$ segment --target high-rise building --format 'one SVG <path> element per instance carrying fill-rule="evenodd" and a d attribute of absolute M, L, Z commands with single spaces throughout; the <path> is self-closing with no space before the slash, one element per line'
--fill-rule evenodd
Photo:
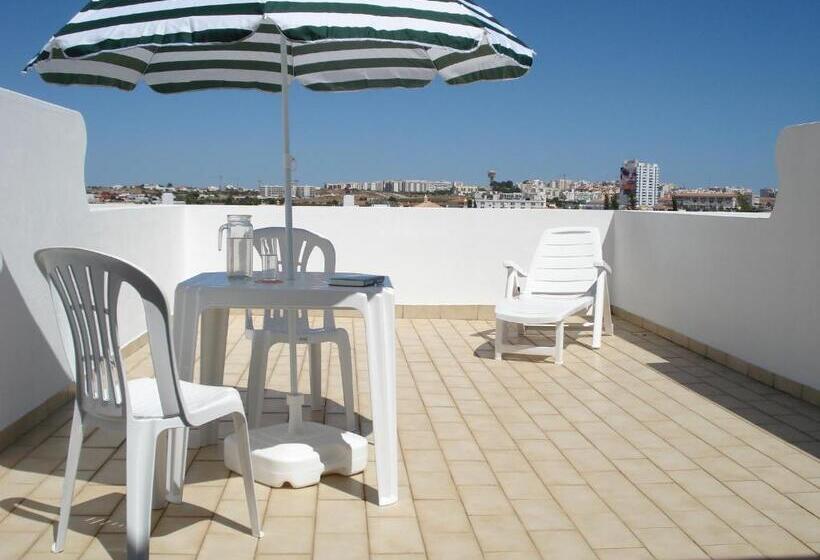
<path fill-rule="evenodd" d="M 258 187 L 259 195 L 265 198 L 284 198 L 285 194 L 285 187 L 280 185 L 262 185 Z M 299 185 L 292 185 L 292 195 L 296 198 L 308 198 L 312 197 L 314 187 Z"/>
<path fill-rule="evenodd" d="M 658 164 L 649 163 L 633 160 L 625 161 L 621 168 L 620 179 L 621 207 L 628 207 L 633 193 L 636 207 L 650 209 L 656 205 L 660 196 L 660 173 Z"/>

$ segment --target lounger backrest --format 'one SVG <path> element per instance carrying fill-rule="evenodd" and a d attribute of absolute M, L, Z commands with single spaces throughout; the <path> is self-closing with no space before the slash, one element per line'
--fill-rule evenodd
<path fill-rule="evenodd" d="M 579 227 L 549 229 L 542 234 L 528 271 L 528 277 L 522 292 L 526 294 L 544 294 L 574 296 L 588 293 L 597 280 L 598 272 L 596 264 L 602 262 L 602 251 L 599 231 L 595 228 Z"/>

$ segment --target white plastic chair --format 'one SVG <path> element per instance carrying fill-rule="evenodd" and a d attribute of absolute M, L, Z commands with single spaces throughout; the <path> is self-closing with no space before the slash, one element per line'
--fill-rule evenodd
<path fill-rule="evenodd" d="M 609 335 L 614 334 L 606 275 L 611 273 L 611 267 L 603 260 L 600 234 L 596 228 L 580 227 L 546 229 L 541 237 L 532 260 L 528 274 L 514 262 L 506 261 L 507 277 L 505 299 L 496 306 L 496 325 L 495 358 L 499 361 L 505 353 L 553 356 L 556 365 L 563 363 L 564 324 L 569 317 L 583 311 L 593 314 L 593 348 L 600 348 L 603 330 Z M 508 342 L 510 326 L 518 324 L 520 329 L 529 326 L 556 326 L 555 347 L 512 344 Z"/>
<path fill-rule="evenodd" d="M 296 343 L 309 345 L 311 400 L 312 410 L 322 410 L 321 343 L 331 342 L 337 345 L 341 369 L 346 428 L 352 431 L 355 427 L 355 417 L 351 347 L 348 333 L 344 329 L 336 327 L 332 309 L 324 311 L 322 327 L 312 328 L 309 323 L 308 310 L 296 312 Z M 246 334 L 253 341 L 248 386 L 248 417 L 251 428 L 260 427 L 264 398 L 268 355 L 273 344 L 288 342 L 288 324 L 286 311 L 270 309 L 265 310 L 261 329 L 255 329 L 250 311 L 246 315 Z M 323 255 L 325 273 L 335 273 L 336 251 L 330 241 L 306 230 L 294 228 L 293 235 L 295 265 L 298 272 L 305 272 L 312 253 L 317 250 Z M 254 233 L 254 246 L 260 255 L 285 255 L 286 229 L 278 227 L 257 229 Z M 280 260 L 281 272 L 285 275 L 284 263 Z"/>
<path fill-rule="evenodd" d="M 157 439 L 162 433 L 172 428 L 197 427 L 230 414 L 242 442 L 242 469 L 252 535 L 260 537 L 259 523 L 251 463 L 247 424 L 240 396 L 234 388 L 198 385 L 179 380 L 172 347 L 167 303 L 159 288 L 147 275 L 135 267 L 108 255 L 75 248 L 51 248 L 38 251 L 34 258 L 49 283 L 66 353 L 76 379 L 76 396 L 67 457 L 59 521 L 53 551 L 62 552 L 65 543 L 84 431 L 88 427 L 126 432 L 126 460 L 127 558 L 132 560 L 148 559 L 152 500 L 157 483 L 157 493 L 165 481 L 154 481 Z M 122 284 L 131 285 L 142 298 L 155 377 L 128 380 L 119 348 L 117 307 Z"/>

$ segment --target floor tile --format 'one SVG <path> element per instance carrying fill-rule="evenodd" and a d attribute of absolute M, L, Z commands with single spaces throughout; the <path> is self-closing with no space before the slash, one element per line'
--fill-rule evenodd
<path fill-rule="evenodd" d="M 258 540 L 250 536 L 242 478 L 225 470 L 220 444 L 191 451 L 184 503 L 152 512 L 152 560 L 204 558 L 422 560 L 428 558 L 506 560 L 549 558 L 598 558 L 602 560 L 799 558 L 820 555 L 820 445 L 806 439 L 820 437 L 820 410 L 735 373 L 638 326 L 618 320 L 618 336 L 606 337 L 600 351 L 589 350 L 589 335 L 571 332 L 564 366 L 529 358 L 496 361 L 483 348 L 495 322 L 423 318 L 397 320 L 397 375 L 400 451 L 398 504 L 379 508 L 373 453 L 363 475 L 324 477 L 320 485 L 301 489 L 256 487 L 257 504 L 266 535 Z M 0 559 L 48 559 L 61 490 L 70 409 L 68 405 L 0 454 Z M 97 430 L 89 432 L 84 447 L 65 559 L 125 558 L 125 449 L 120 435 Z M 340 317 L 337 323 L 351 332 L 355 358 L 357 406 L 363 432 L 373 441 L 362 320 Z M 243 337 L 243 315 L 233 314 L 230 322 L 225 382 L 245 391 L 251 346 Z M 314 421 L 336 423 L 343 419 L 336 352 L 327 344 L 326 364 L 330 364 L 325 410 L 309 415 Z M 287 388 L 289 360 L 285 347 L 270 352 L 269 394 Z M 286 408 L 282 397 L 265 401 L 265 422 L 285 422 Z M 153 374 L 147 349 L 131 357 L 130 369 L 144 376 Z M 300 388 L 309 389 L 304 349 L 299 350 Z"/>

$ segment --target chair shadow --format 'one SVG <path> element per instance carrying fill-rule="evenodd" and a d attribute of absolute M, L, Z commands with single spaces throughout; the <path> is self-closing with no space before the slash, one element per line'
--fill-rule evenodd
<path fill-rule="evenodd" d="M 207 463 L 223 464 L 221 452 L 222 439 L 232 431 L 231 420 L 223 419 L 218 421 L 220 425 L 220 440 L 218 445 L 189 450 L 190 460 L 185 485 L 224 479 L 232 475 L 226 469 L 191 469 L 192 465 Z M 27 454 L 37 447 L 22 447 L 18 452 L 0 452 L 0 465 L 13 470 L 48 475 L 63 468 L 65 453 L 55 459 L 29 459 Z M 125 460 L 115 458 L 125 442 L 111 447 L 109 456 L 97 470 L 79 470 L 77 481 L 94 481 L 100 483 L 123 486 L 123 492 L 118 494 L 123 498 L 125 493 Z M 20 496 L 6 498 L 0 502 L 0 507 L 14 515 L 54 525 L 56 531 L 56 519 L 59 513 L 58 507 Z M 324 476 L 320 483 L 355 497 L 378 504 L 378 490 L 353 478 L 336 475 Z M 313 412 L 308 405 L 303 410 L 305 420 L 322 423 L 325 419 L 330 424 L 342 428 L 344 424 L 344 407 L 332 399 L 323 399 L 324 405 L 322 410 Z M 284 392 L 266 389 L 266 408 L 273 410 L 263 416 L 263 425 L 286 422 L 287 416 Z M 206 516 L 227 527 L 242 531 L 249 531 L 244 525 L 192 504 L 186 503 L 186 517 L 201 517 Z M 102 502 L 113 499 L 117 493 L 111 493 L 85 502 L 73 504 L 72 515 L 80 515 L 83 510 L 100 512 Z M 108 516 L 89 516 L 84 527 L 71 528 L 85 534 L 97 534 L 95 526 L 101 524 L 109 526 L 115 522 L 123 526 L 119 529 L 124 531 L 124 520 L 117 522 L 111 521 Z M 365 437 L 372 433 L 372 421 L 367 417 L 356 413 L 356 433 Z M 59 425 L 54 425 L 51 435 L 46 435 L 43 439 L 52 437 L 63 428 Z M 216 453 L 208 458 L 198 459 L 199 454 L 214 453 L 213 447 L 217 447 Z M 96 432 L 90 431 L 85 434 L 85 442 Z M 84 444 L 83 453 L 91 448 Z M 67 451 L 68 438 L 64 437 L 65 445 Z M 153 532 L 153 537 L 162 534 Z"/>
<path fill-rule="evenodd" d="M 510 343 L 524 343 L 535 346 L 546 345 L 554 345 L 554 327 L 527 327 L 525 334 L 510 339 Z M 577 336 L 589 333 L 591 336 L 591 328 L 586 328 L 582 322 L 570 322 L 565 325 L 565 350 L 570 349 L 574 346 L 581 346 L 591 350 L 591 346 L 580 341 Z M 473 336 L 481 337 L 486 341 L 475 349 L 473 356 L 484 359 L 494 359 L 495 351 L 495 329 L 476 332 Z M 529 356 L 525 354 L 504 354 L 504 361 L 536 363 L 541 362 L 550 363 L 552 358 L 545 356 Z"/>
<path fill-rule="evenodd" d="M 80 503 L 73 504 L 72 515 L 69 524 L 69 531 L 93 537 L 108 535 L 116 538 L 97 539 L 111 558 L 124 557 L 126 542 L 126 527 L 124 519 L 113 519 L 111 515 L 83 515 L 83 511 L 98 511 L 110 508 L 111 499 L 119 502 L 125 498 L 124 494 L 114 492 Z M 12 497 L 0 501 L 0 508 L 15 516 L 52 526 L 52 539 L 56 539 L 57 521 L 59 514 L 59 507 L 28 498 Z M 227 528 L 240 532 L 252 534 L 248 526 L 196 505 L 185 503 L 186 516 L 173 519 L 209 519 Z M 160 537 L 172 534 L 185 527 L 175 527 L 171 532 L 154 518 L 153 523 L 152 537 Z"/>

